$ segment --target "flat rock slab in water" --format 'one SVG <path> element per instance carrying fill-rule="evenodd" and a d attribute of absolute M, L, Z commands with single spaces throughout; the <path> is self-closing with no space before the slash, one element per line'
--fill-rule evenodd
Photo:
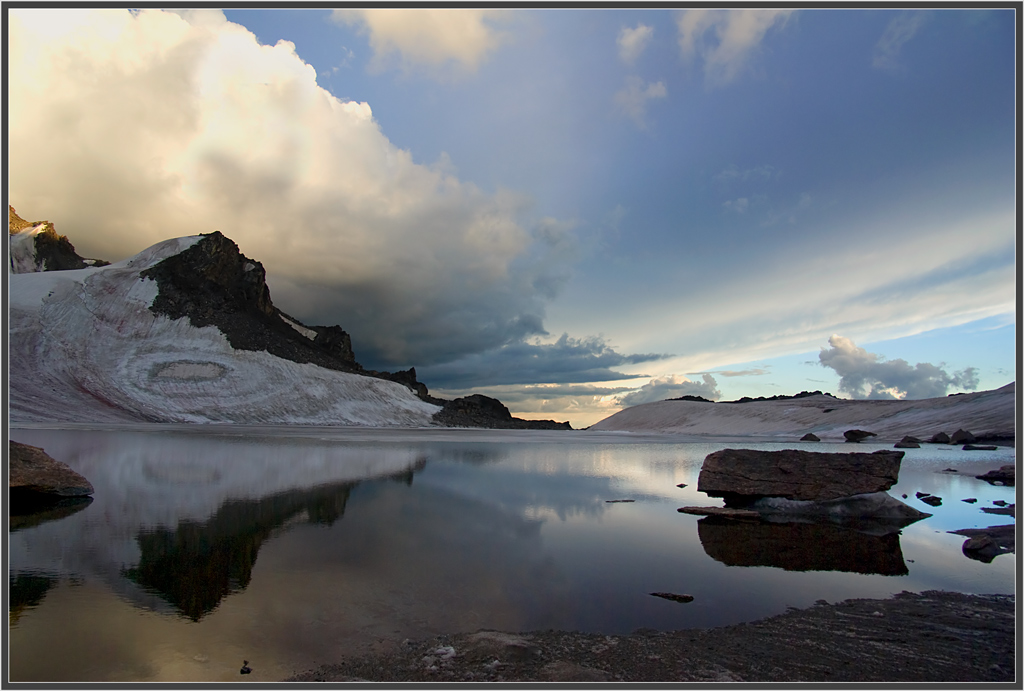
<path fill-rule="evenodd" d="M 559 631 L 504 634 L 493 632 L 449 635 L 412 643 L 393 653 L 348 659 L 294 676 L 286 681 L 425 682 L 573 681 L 584 682 L 1014 682 L 1016 601 L 1012 595 L 973 595 L 929 590 L 921 594 L 905 592 L 885 600 L 858 599 L 832 604 L 821 601 L 818 605 L 754 622 L 711 629 L 693 629 L 670 632 L 646 631 L 616 636 Z M 441 661 L 432 653 L 442 646 L 454 647 L 455 656 Z M 472 639 L 488 633 L 487 645 Z"/>
<path fill-rule="evenodd" d="M 703 516 L 717 516 L 727 518 L 760 519 L 760 515 L 757 511 L 744 509 L 739 509 L 719 507 L 702 507 L 690 506 L 677 509 L 678 512 L 694 515 Z"/>
<path fill-rule="evenodd" d="M 748 449 L 725 449 L 709 454 L 705 459 L 698 480 L 698 490 L 712 496 L 729 498 L 733 496 L 758 497 L 770 496 L 790 499 L 820 501 L 887 490 L 896 483 L 904 452 L 883 450 L 873 453 L 823 453 L 789 449 L 777 451 L 763 451 Z"/>

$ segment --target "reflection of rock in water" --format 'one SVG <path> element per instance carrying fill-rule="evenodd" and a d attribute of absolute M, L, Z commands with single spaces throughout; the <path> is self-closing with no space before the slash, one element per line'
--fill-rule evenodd
<path fill-rule="evenodd" d="M 905 575 L 909 572 L 902 555 L 898 530 L 879 535 L 871 535 L 831 523 L 785 523 L 734 521 L 711 516 L 697 522 L 699 538 L 706 553 L 715 560 L 730 566 L 770 566 L 792 571 L 838 571 L 886 575 Z"/>
<path fill-rule="evenodd" d="M 44 576 L 24 574 L 9 577 L 9 625 L 14 626 L 18 621 L 22 613 L 27 609 L 39 605 L 45 595 L 56 583 L 55 579 Z"/>
<path fill-rule="evenodd" d="M 59 520 L 76 513 L 92 504 L 93 498 L 88 496 L 80 497 L 66 497 L 54 499 L 48 502 L 40 502 L 38 496 L 34 496 L 28 501 L 22 500 L 16 490 L 10 490 L 8 498 L 9 502 L 10 519 L 9 531 L 14 532 L 33 527 L 49 521 Z"/>
<path fill-rule="evenodd" d="M 298 516 L 308 516 L 308 522 L 331 525 L 342 516 L 353 484 L 348 483 L 307 490 L 295 490 L 256 500 L 235 500 L 227 502 L 206 522 L 183 521 L 173 531 L 162 528 L 140 533 L 137 538 L 141 553 L 140 564 L 123 572 L 126 577 L 160 596 L 194 621 L 213 611 L 224 597 L 247 587 L 262 542 L 276 529 Z"/>

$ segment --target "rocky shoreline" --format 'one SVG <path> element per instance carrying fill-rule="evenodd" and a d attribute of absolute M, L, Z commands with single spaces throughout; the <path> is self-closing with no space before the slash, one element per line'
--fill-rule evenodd
<path fill-rule="evenodd" d="M 610 636 L 575 632 L 546 631 L 517 634 L 488 631 L 442 636 L 422 641 L 406 642 L 390 653 L 354 658 L 298 674 L 286 680 L 290 682 L 656 682 L 1011 682 L 1015 680 L 1015 598 L 1011 595 L 976 595 L 939 591 L 904 592 L 887 599 L 854 599 L 832 604 L 821 601 L 814 606 L 757 621 L 711 629 L 695 629 L 666 632 L 640 630 L 629 635 Z"/>

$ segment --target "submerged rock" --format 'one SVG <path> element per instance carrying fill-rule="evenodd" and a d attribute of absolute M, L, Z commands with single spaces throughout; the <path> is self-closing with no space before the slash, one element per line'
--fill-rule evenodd
<path fill-rule="evenodd" d="M 977 529 L 964 529 L 948 532 L 968 537 L 962 547 L 964 555 L 972 559 L 989 563 L 999 554 L 1013 553 L 1015 548 L 1015 526 L 1011 524 Z"/>
<path fill-rule="evenodd" d="M 874 453 L 823 453 L 797 450 L 763 451 L 747 449 L 725 449 L 706 456 L 698 481 L 698 490 L 712 496 L 725 498 L 727 506 L 742 505 L 761 497 L 780 497 L 796 500 L 823 501 L 887 490 L 897 482 L 903 452 L 885 450 Z"/>
<path fill-rule="evenodd" d="M 854 495 L 826 501 L 803 501 L 772 497 L 762 498 L 748 505 L 747 509 L 757 511 L 759 515 L 770 518 L 800 517 L 805 518 L 820 517 L 839 522 L 864 519 L 889 522 L 902 527 L 932 515 L 920 511 L 895 498 L 884 491 Z"/>
<path fill-rule="evenodd" d="M 992 470 L 982 475 L 974 476 L 977 478 L 993 484 L 999 484 L 1007 486 L 1015 486 L 1015 465 L 1003 465 L 997 470 Z"/>

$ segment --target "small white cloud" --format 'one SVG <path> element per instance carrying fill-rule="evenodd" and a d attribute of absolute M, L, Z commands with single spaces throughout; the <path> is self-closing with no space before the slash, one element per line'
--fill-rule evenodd
<path fill-rule="evenodd" d="M 461 72 L 475 72 L 491 53 L 508 39 L 508 34 L 495 30 L 493 23 L 509 17 L 508 13 L 489 9 L 335 9 L 331 18 L 338 23 L 358 26 L 362 32 L 369 35 L 369 41 L 374 54 L 370 64 L 371 71 L 382 71 L 397 65 L 406 71 L 423 65 L 438 75 L 445 74 L 444 69 L 454 65 Z"/>
<path fill-rule="evenodd" d="M 904 45 L 913 38 L 927 18 L 927 13 L 920 11 L 907 11 L 898 15 L 889 22 L 884 33 L 875 46 L 872 58 L 872 65 L 877 68 L 889 70 L 897 70 L 900 66 L 899 57 Z"/>
<path fill-rule="evenodd" d="M 635 76 L 631 76 L 627 78 L 625 87 L 614 95 L 615 102 L 620 109 L 635 122 L 640 129 L 646 129 L 647 125 L 646 117 L 648 100 L 667 97 L 667 90 L 663 82 L 649 83 L 645 84 L 642 78 Z"/>
<path fill-rule="evenodd" d="M 698 57 L 702 60 L 706 82 L 718 86 L 730 83 L 746 65 L 750 57 L 760 45 L 766 34 L 773 26 L 785 24 L 793 10 L 775 9 L 711 10 L 698 9 L 682 11 L 677 17 L 680 50 L 685 59 L 692 60 Z M 714 34 L 712 40 L 707 38 L 709 32 Z"/>
<path fill-rule="evenodd" d="M 617 39 L 617 43 L 619 48 L 619 55 L 622 60 L 628 64 L 633 64 L 649 43 L 653 36 L 653 27 L 642 24 L 633 29 L 626 27 L 622 28 Z"/>

